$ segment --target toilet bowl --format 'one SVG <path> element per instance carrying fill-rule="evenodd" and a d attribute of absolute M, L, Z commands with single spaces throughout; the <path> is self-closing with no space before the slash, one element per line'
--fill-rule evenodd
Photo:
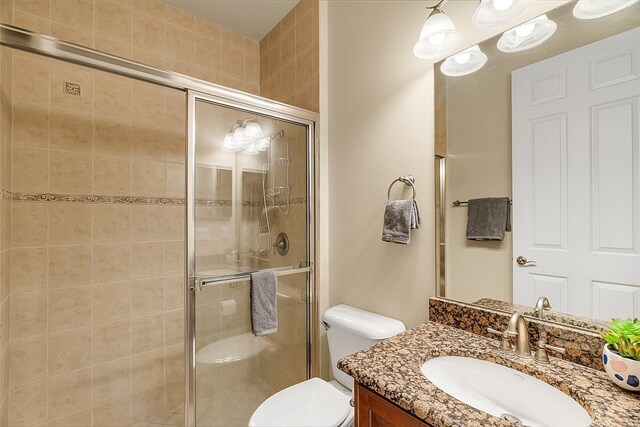
<path fill-rule="evenodd" d="M 327 310 L 323 316 L 322 323 L 326 329 L 333 374 L 336 379 L 328 382 L 318 378 L 312 378 L 284 389 L 271 396 L 256 409 L 249 422 L 249 427 L 264 427 L 268 426 L 289 427 L 315 426 L 320 427 L 349 427 L 353 425 L 354 410 L 351 405 L 353 384 L 352 378 L 337 368 L 338 359 L 359 351 L 380 341 L 391 337 L 405 330 L 405 326 L 401 321 L 345 305 L 337 305 Z"/>

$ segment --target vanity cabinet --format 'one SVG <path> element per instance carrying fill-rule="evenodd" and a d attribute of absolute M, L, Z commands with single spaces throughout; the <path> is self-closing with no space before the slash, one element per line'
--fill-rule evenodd
<path fill-rule="evenodd" d="M 409 413 L 400 407 L 362 385 L 356 381 L 354 394 L 355 408 L 355 427 L 428 427 L 429 425 Z"/>

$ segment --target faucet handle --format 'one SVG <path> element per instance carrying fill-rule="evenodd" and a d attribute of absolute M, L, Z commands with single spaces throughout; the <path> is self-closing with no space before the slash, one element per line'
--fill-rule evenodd
<path fill-rule="evenodd" d="M 543 337 L 543 339 L 539 340 L 537 344 L 537 349 L 534 355 L 534 360 L 539 363 L 548 364 L 549 362 L 549 358 L 547 354 L 546 350 L 550 350 L 558 352 L 563 354 L 566 353 L 566 349 L 560 347 L 554 346 L 547 344 Z"/>
<path fill-rule="evenodd" d="M 518 334 L 507 330 L 501 331 L 488 327 L 487 330 L 488 332 L 499 335 L 502 337 L 500 348 L 505 351 L 513 351 L 509 338 L 516 336 Z"/>

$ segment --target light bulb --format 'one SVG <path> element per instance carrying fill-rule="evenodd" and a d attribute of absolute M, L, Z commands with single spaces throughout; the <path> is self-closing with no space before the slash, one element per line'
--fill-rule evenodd
<path fill-rule="evenodd" d="M 455 55 L 453 59 L 456 63 L 461 65 L 467 63 L 469 60 L 471 56 L 471 54 L 467 52 L 464 52 L 457 55 Z"/>
<path fill-rule="evenodd" d="M 494 0 L 493 3 L 494 8 L 498 11 L 503 11 L 507 9 L 512 5 L 514 0 Z"/>
<path fill-rule="evenodd" d="M 428 37 L 428 40 L 430 44 L 435 45 L 439 45 L 444 41 L 445 35 L 446 34 L 438 34 Z"/>
<path fill-rule="evenodd" d="M 516 34 L 521 37 L 526 37 L 530 35 L 534 30 L 535 27 L 535 23 L 533 23 L 529 22 L 520 26 L 515 29 Z"/>

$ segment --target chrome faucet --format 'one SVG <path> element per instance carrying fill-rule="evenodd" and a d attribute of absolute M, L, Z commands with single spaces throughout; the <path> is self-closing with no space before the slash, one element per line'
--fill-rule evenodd
<path fill-rule="evenodd" d="M 551 309 L 551 307 L 549 301 L 546 297 L 542 296 L 540 297 L 539 297 L 536 303 L 534 311 L 535 316 L 541 319 L 544 318 L 544 311 L 547 311 Z"/>

